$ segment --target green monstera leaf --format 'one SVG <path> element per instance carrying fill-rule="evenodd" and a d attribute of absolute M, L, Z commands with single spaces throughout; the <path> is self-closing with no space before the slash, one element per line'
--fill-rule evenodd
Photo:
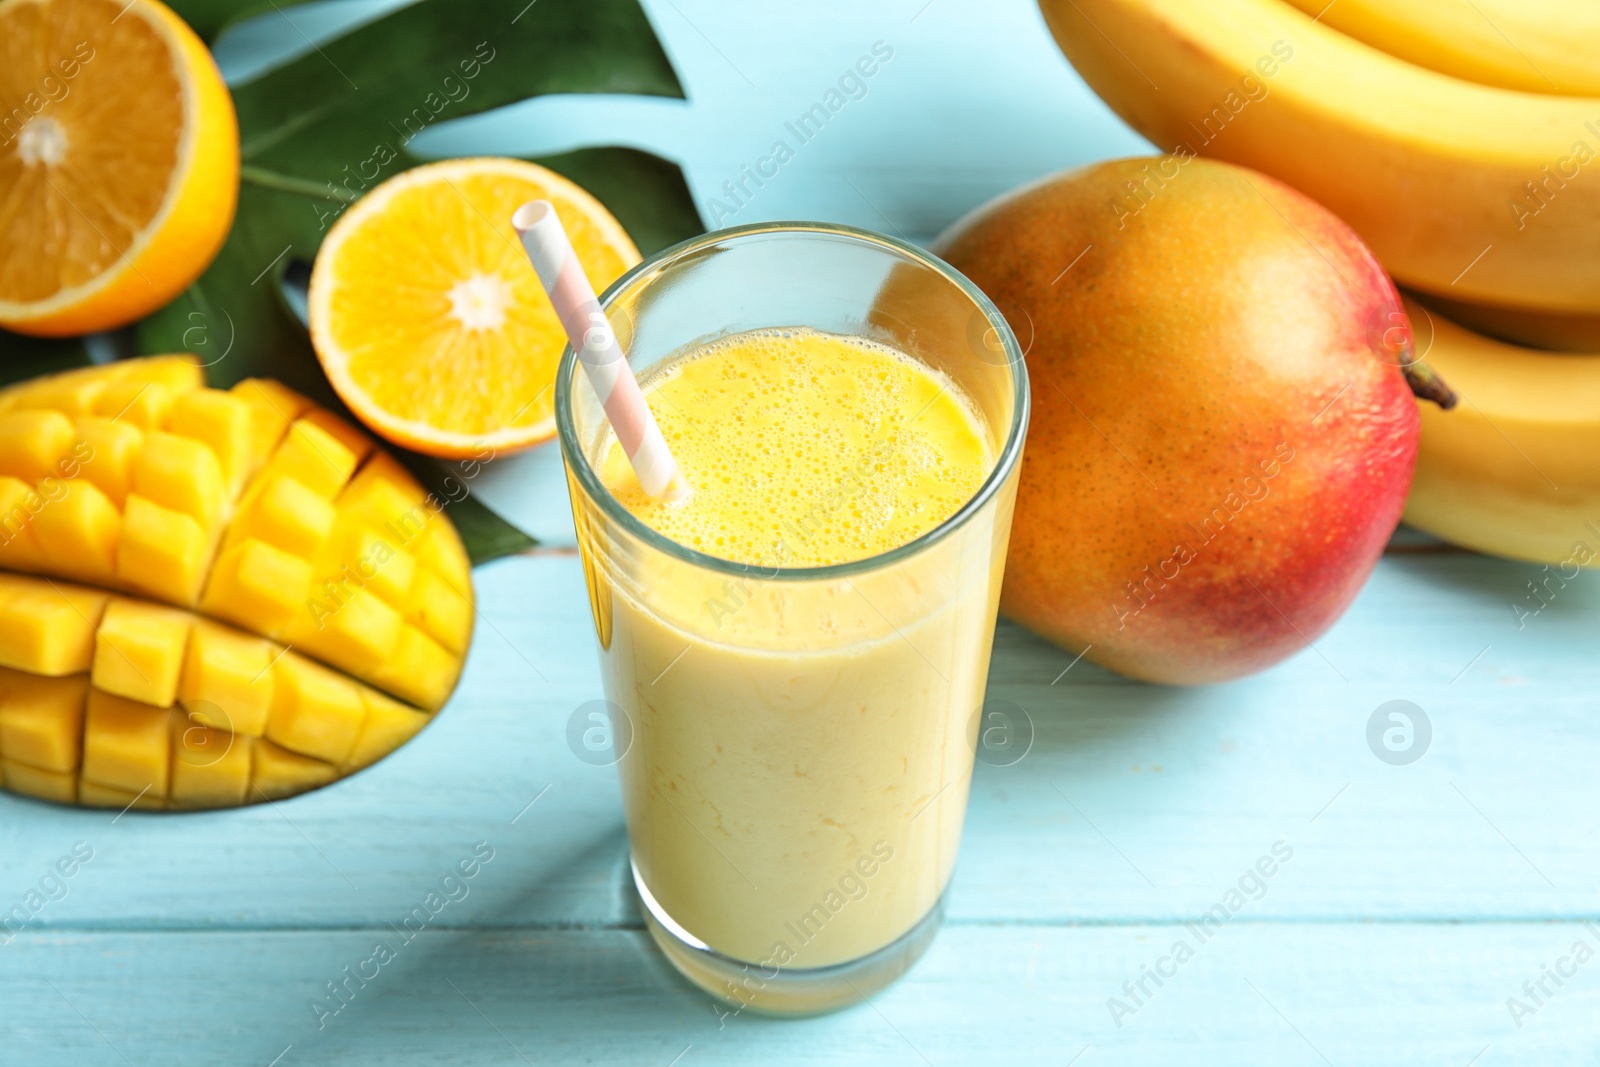
<path fill-rule="evenodd" d="M 93 360 L 87 346 L 78 338 L 51 339 L 17 335 L 4 331 L 0 333 L 0 386 L 52 372 L 90 364 Z"/>
<path fill-rule="evenodd" d="M 682 98 L 684 92 L 638 0 L 421 0 L 356 28 L 232 90 L 240 123 L 242 165 L 237 217 L 220 255 L 180 298 L 131 328 L 131 348 L 139 354 L 190 350 L 203 358 L 212 385 L 225 386 L 251 376 L 271 376 L 342 412 L 312 351 L 297 293 L 327 229 L 342 210 L 372 186 L 426 160 L 410 151 L 412 137 L 437 124 L 548 93 L 618 93 Z M 606 204 L 646 254 L 704 230 L 678 166 L 633 148 L 596 147 L 533 160 L 574 179 Z M 475 563 L 520 550 L 534 542 L 470 496 L 455 493 L 449 506 Z M 77 341 L 42 342 L 0 333 L 0 368 L 11 379 L 89 361 L 87 350 Z M 207 38 L 248 15 L 288 6 L 283 0 L 269 6 L 214 0 L 179 0 L 173 6 Z M 461 473 L 420 456 L 400 457 L 434 486 Z"/>

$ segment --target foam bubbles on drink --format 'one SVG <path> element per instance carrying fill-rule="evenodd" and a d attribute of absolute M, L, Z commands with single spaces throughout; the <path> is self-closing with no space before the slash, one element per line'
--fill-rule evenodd
<path fill-rule="evenodd" d="M 661 365 L 642 382 L 668 445 L 694 491 L 688 499 L 669 503 L 644 496 L 614 440 L 601 467 L 601 478 L 626 508 L 653 529 L 678 543 L 720 558 L 767 567 L 808 567 L 843 563 L 889 551 L 936 527 L 970 500 L 994 465 L 988 438 L 974 409 L 947 378 L 885 344 L 798 326 L 745 332 L 709 342 Z"/>

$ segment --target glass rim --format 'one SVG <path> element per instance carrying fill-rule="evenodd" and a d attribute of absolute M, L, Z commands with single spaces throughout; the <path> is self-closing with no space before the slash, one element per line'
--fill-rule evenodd
<path fill-rule="evenodd" d="M 1019 460 L 1030 411 L 1029 379 L 1023 356 L 1012 329 L 992 301 L 959 271 L 928 251 L 885 234 L 837 223 L 778 221 L 715 230 L 672 245 L 639 262 L 610 285 L 598 298 L 602 309 L 609 310 L 617 298 L 646 275 L 660 271 L 705 248 L 731 240 L 779 234 L 830 236 L 886 249 L 938 273 L 960 290 L 990 322 L 1004 325 L 998 331 L 1012 380 L 1013 412 L 1005 440 L 991 470 L 981 486 L 963 506 L 932 529 L 887 551 L 843 563 L 805 567 L 772 567 L 723 559 L 676 542 L 643 523 L 606 488 L 577 441 L 571 399 L 579 359 L 569 343 L 563 350 L 556 379 L 555 410 L 559 441 L 568 471 L 574 475 L 587 497 L 597 503 L 607 518 L 653 548 L 676 559 L 717 573 L 746 577 L 759 570 L 765 580 L 794 581 L 842 578 L 886 567 L 920 553 L 963 526 L 994 497 Z"/>

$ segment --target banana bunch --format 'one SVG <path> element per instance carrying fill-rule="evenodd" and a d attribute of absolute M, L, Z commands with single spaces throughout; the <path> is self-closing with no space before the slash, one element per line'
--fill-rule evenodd
<path fill-rule="evenodd" d="M 1570 567 L 1600 564 L 1600 353 L 1600 334 L 1600 5 L 1591 0 L 1281 0 L 1039 0 L 1046 20 L 1062 50 L 1092 88 L 1131 126 L 1168 151 L 1226 159 L 1281 179 L 1334 210 L 1364 238 L 1390 273 L 1421 299 L 1407 298 L 1417 355 L 1461 396 L 1453 411 L 1421 403 L 1421 444 L 1405 521 L 1457 544 L 1514 558 Z M 1493 340 L 1447 320 L 1440 312 L 1502 340 Z"/>
<path fill-rule="evenodd" d="M 1336 0 L 1289 0 L 1299 9 L 1338 31 L 1413 64 L 1471 82 L 1537 93 L 1600 97 L 1600 7 L 1591 0 Z"/>
<path fill-rule="evenodd" d="M 1473 302 L 1567 315 L 1600 314 L 1600 178 L 1582 172 L 1600 169 L 1600 98 L 1524 92 L 1466 81 L 1409 62 L 1338 32 L 1283 0 L 1041 0 L 1042 11 L 1058 43 L 1090 86 L 1129 124 L 1163 148 L 1228 160 L 1275 176 L 1324 204 L 1357 230 L 1395 279 L 1417 290 Z M 1575 64 L 1583 45 L 1573 41 Z"/>

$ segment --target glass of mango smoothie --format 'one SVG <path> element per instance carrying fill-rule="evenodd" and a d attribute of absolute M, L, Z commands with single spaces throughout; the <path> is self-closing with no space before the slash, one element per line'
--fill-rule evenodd
<path fill-rule="evenodd" d="M 557 379 L 557 418 L 615 735 L 627 745 L 618 762 L 637 890 L 652 937 L 684 976 L 737 1009 L 799 1014 L 831 1010 L 866 998 L 905 971 L 933 939 L 961 837 L 1028 408 L 1027 378 L 1016 341 L 999 313 L 970 282 L 931 254 L 883 236 L 832 224 L 774 224 L 714 232 L 667 250 L 622 277 L 601 299 L 691 493 L 671 502 L 645 496 L 570 348 Z"/>

